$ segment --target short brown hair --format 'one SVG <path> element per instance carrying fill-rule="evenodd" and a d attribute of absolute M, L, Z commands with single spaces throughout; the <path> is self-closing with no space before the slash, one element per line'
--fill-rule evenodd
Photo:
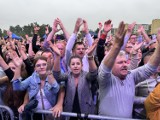
<path fill-rule="evenodd" d="M 70 57 L 69 61 L 68 66 L 70 66 L 71 60 L 75 58 L 78 58 L 82 64 L 82 58 L 78 57 L 80 56 L 74 55 Z"/>
<path fill-rule="evenodd" d="M 43 60 L 47 62 L 47 58 L 43 56 L 39 56 L 35 58 L 33 64 L 35 68 L 35 64 L 36 64 L 38 60 Z"/>

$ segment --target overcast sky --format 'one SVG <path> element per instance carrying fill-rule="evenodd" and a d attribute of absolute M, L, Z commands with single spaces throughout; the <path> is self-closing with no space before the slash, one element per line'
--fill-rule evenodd
<path fill-rule="evenodd" d="M 135 21 L 139 24 L 151 24 L 152 20 L 152 19 L 156 19 L 160 18 L 160 0 L 0 0 L 0 28 L 5 29 L 9 29 L 10 24 L 11 26 L 19 25 L 23 26 L 33 22 L 37 22 L 40 24 L 48 24 L 52 25 L 54 19 L 58 17 L 60 18 L 69 32 L 72 32 L 74 27 L 75 22 L 78 17 L 82 17 L 88 21 L 89 27 L 91 29 L 96 29 L 98 25 L 98 22 L 103 22 L 106 20 L 111 19 L 114 26 L 115 27 L 117 27 L 118 23 L 123 20 L 123 21 L 127 23 L 131 23 Z"/>

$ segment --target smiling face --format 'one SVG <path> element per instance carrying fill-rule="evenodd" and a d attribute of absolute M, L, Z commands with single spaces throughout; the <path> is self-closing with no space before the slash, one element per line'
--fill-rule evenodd
<path fill-rule="evenodd" d="M 85 53 L 85 48 L 84 44 L 79 43 L 81 44 L 76 44 L 73 51 L 75 55 L 77 55 L 82 58 L 84 57 Z"/>
<path fill-rule="evenodd" d="M 124 55 L 122 56 L 117 56 L 116 60 L 112 69 L 113 74 L 118 77 L 122 80 L 125 79 L 126 75 L 127 77 L 128 71 L 128 66 L 126 57 Z"/>
<path fill-rule="evenodd" d="M 47 69 L 47 60 L 45 59 L 38 59 L 35 64 L 35 71 L 41 76 L 42 76 L 46 75 Z"/>
<path fill-rule="evenodd" d="M 70 69 L 74 76 L 75 75 L 79 75 L 81 71 L 83 66 L 82 63 L 81 59 L 77 57 L 78 58 L 71 58 L 69 66 L 70 66 Z"/>

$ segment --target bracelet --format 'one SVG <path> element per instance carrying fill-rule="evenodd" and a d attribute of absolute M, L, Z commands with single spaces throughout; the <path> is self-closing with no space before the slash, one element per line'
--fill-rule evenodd
<path fill-rule="evenodd" d="M 89 56 L 87 55 L 88 60 L 91 60 L 95 57 L 93 55 Z"/>

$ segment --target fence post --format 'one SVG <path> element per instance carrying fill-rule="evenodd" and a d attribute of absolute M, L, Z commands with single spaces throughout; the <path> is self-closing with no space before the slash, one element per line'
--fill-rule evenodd
<path fill-rule="evenodd" d="M 0 105 L 1 110 L 4 109 L 9 113 L 10 117 L 11 120 L 14 120 L 14 114 L 13 111 L 8 106 Z M 3 113 L 1 113 L 2 117 L 3 118 Z M 2 111 L 1 111 L 2 112 Z M 2 120 L 3 120 L 3 119 Z"/>

